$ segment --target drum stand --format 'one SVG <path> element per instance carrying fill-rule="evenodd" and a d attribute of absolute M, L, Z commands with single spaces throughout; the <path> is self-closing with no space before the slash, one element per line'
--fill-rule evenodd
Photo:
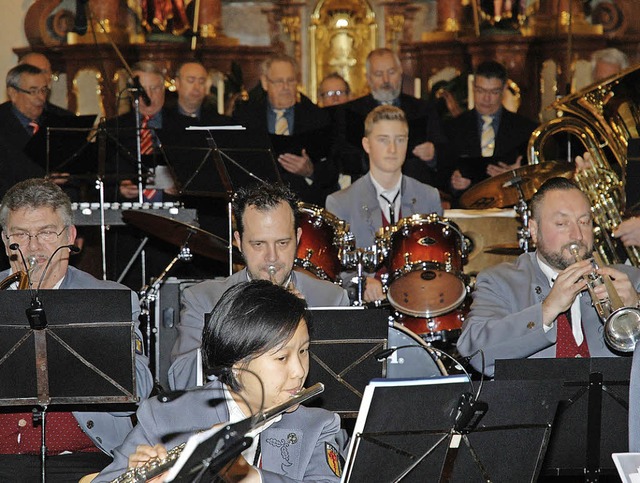
<path fill-rule="evenodd" d="M 522 225 L 518 229 L 518 238 L 519 246 L 523 251 L 524 253 L 529 252 L 531 236 L 528 226 L 530 217 L 530 212 L 521 185 L 523 181 L 522 177 L 517 176 L 502 185 L 504 188 L 515 187 L 518 193 L 518 201 L 514 208 L 519 217 L 522 221 Z"/>
<path fill-rule="evenodd" d="M 140 299 L 141 319 L 145 324 L 145 352 L 149 358 L 152 371 L 154 378 L 154 383 L 158 384 L 160 380 L 158 373 L 159 369 L 155 352 L 157 348 L 155 343 L 151 344 L 152 335 L 157 333 L 157 328 L 152 327 L 152 318 L 150 315 L 150 309 L 151 305 L 157 298 L 161 286 L 164 282 L 169 272 L 178 261 L 191 261 L 193 256 L 189 246 L 190 233 L 177 254 L 169 263 L 158 277 L 156 277 L 151 285 L 145 285 L 141 290 L 139 295 Z M 151 351 L 153 347 L 154 358 Z"/>

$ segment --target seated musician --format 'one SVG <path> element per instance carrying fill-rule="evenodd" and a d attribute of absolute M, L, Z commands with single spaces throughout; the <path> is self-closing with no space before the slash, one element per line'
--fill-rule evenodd
<path fill-rule="evenodd" d="M 30 274 L 32 288 L 53 289 L 127 289 L 114 282 L 99 280 L 88 274 L 68 265 L 70 252 L 68 248 L 56 249 L 75 243 L 77 229 L 72 223 L 71 203 L 68 197 L 55 183 L 42 179 L 29 179 L 16 184 L 4 196 L 0 210 L 0 223 L 2 227 L 2 239 L 12 268 L 0 273 L 3 280 L 12 273 L 26 270 L 20 251 L 26 260 L 35 259 L 35 265 Z M 83 475 L 92 471 L 98 471 L 111 461 L 112 452 L 123 440 L 132 427 L 131 412 L 107 413 L 76 406 L 73 412 L 65 412 L 50 408 L 46 417 L 47 481 L 56 482 L 76 481 Z M 0 414 L 0 481 L 40 481 L 41 426 L 35 424 L 31 409 L 21 413 L 6 406 Z M 136 295 L 131 291 L 131 316 L 136 325 L 136 354 L 135 358 L 137 393 L 140 398 L 148 397 L 153 383 L 147 357 L 142 354 L 141 336 L 137 326 L 139 307 Z"/>
<path fill-rule="evenodd" d="M 177 339 L 172 350 L 172 364 L 169 370 L 169 381 L 172 389 L 182 389 L 197 384 L 197 351 L 202 342 L 202 331 L 204 324 L 204 314 L 210 312 L 226 290 L 244 281 L 262 279 L 296 290 L 304 297 L 309 305 L 318 307 L 349 305 L 349 300 L 345 290 L 327 281 L 320 280 L 306 273 L 292 270 L 298 244 L 302 231 L 298 224 L 297 200 L 292 191 L 281 185 L 260 185 L 237 191 L 233 200 L 233 215 L 236 223 L 235 240 L 243 255 L 246 268 L 223 280 L 208 280 L 190 287 L 183 292 L 182 307 Z"/>
<path fill-rule="evenodd" d="M 522 254 L 514 263 L 504 263 L 484 270 L 478 275 L 469 317 L 465 321 L 456 346 L 462 356 L 469 356 L 480 350 L 484 351 L 485 367 L 481 368 L 481 358 L 477 354 L 471 361 L 472 365 L 492 377 L 496 359 L 573 357 L 611 357 L 616 355 L 605 344 L 602 324 L 586 290 L 585 278 L 594 270 L 590 259 L 594 248 L 593 225 L 590 205 L 587 197 L 573 182 L 564 178 L 551 178 L 542 185 L 530 202 L 531 216 L 529 227 L 537 251 Z M 604 266 L 597 270 L 598 274 L 610 277 L 625 306 L 637 307 L 640 284 L 640 270 L 626 265 Z M 607 297 L 604 284 L 595 288 L 595 292 L 600 299 Z M 574 256 L 569 248 L 574 243 L 578 248 L 578 257 Z"/>
<path fill-rule="evenodd" d="M 396 224 L 401 218 L 417 214 L 435 213 L 443 215 L 438 190 L 402 174 L 402 167 L 405 159 L 408 142 L 408 125 L 404 112 L 399 108 L 387 105 L 375 107 L 367 116 L 365 122 L 365 129 L 362 145 L 369 157 L 369 174 L 362 177 L 346 189 L 336 192 L 327 197 L 326 209 L 338 217 L 348 222 L 359 248 L 373 246 L 378 228 Z M 367 278 L 364 299 L 367 303 L 385 299 L 380 280 L 371 276 Z"/>
<path fill-rule="evenodd" d="M 203 337 L 203 355 L 207 373 L 218 377 L 205 386 L 206 390 L 188 392 L 173 401 L 163 403 L 154 398 L 144 402 L 137 414 L 138 424 L 116 451 L 114 461 L 93 482 L 110 481 L 128 469 L 142 466 L 154 457 L 166 457 L 167 450 L 187 440 L 194 432 L 207 429 L 219 423 L 236 422 L 283 403 L 302 389 L 309 370 L 309 336 L 310 320 L 305 301 L 281 287 L 262 280 L 240 283 L 229 289 L 217 303 L 205 327 Z M 224 481 L 279 481 L 339 481 L 341 470 L 340 456 L 344 453 L 346 439 L 337 415 L 323 409 L 295 406 L 280 417 L 267 422 L 250 447 L 222 474 Z"/>

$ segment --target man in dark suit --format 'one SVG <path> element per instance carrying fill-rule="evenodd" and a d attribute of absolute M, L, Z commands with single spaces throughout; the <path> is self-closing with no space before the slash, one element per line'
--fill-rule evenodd
<path fill-rule="evenodd" d="M 507 71 L 502 64 L 492 61 L 480 63 L 475 72 L 473 88 L 475 107 L 450 121 L 445 126 L 445 131 L 449 141 L 448 169 L 452 191 L 455 195 L 459 195 L 473 184 L 492 176 L 520 167 L 531 134 L 537 124 L 522 116 L 510 112 L 501 106 L 507 80 Z M 488 158 L 485 164 L 478 167 L 479 158 Z"/>
<path fill-rule="evenodd" d="M 331 150 L 330 133 L 331 123 L 329 114 L 315 105 L 307 98 L 302 95 L 298 101 L 298 69 L 295 60 L 288 56 L 279 54 L 269 57 L 262 65 L 261 85 L 267 96 L 236 104 L 233 117 L 248 129 L 247 138 L 269 134 L 270 140 L 266 140 L 266 145 L 270 141 L 277 157 L 277 164 L 283 181 L 305 202 L 323 205 L 326 196 L 338 188 L 337 182 L 338 174 L 330 156 Z"/>
<path fill-rule="evenodd" d="M 371 93 L 344 104 L 341 115 L 337 116 L 336 135 L 339 145 L 339 156 L 342 173 L 352 176 L 352 182 L 367 172 L 368 162 L 361 145 L 364 121 L 369 112 L 379 105 L 390 104 L 400 108 L 404 111 L 409 125 L 409 140 L 406 159 L 403 168 L 403 173 L 420 181 L 438 187 L 443 185 L 437 165 L 439 154 L 446 142 L 435 107 L 429 102 L 402 93 L 402 67 L 398 57 L 391 49 L 382 48 L 371 51 L 366 60 L 367 79 Z"/>
<path fill-rule="evenodd" d="M 0 124 L 3 128 L 0 132 L 0 153 L 2 153 L 2 193 L 16 182 L 33 177 L 44 177 L 46 173 L 44 168 L 37 163 L 33 153 L 27 154 L 24 149 L 34 134 L 45 127 L 56 118 L 73 114 L 60 108 L 52 109 L 47 108 L 47 99 L 50 92 L 48 79 L 39 68 L 29 64 L 21 64 L 11 69 L 8 73 L 6 79 L 6 87 L 9 100 L 0 105 Z"/>

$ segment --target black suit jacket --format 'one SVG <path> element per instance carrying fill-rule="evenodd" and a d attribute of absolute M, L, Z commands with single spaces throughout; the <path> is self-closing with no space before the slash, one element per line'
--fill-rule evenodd
<path fill-rule="evenodd" d="M 0 183 L 0 191 L 2 195 L 12 185 L 23 180 L 36 177 L 44 177 L 46 173 L 45 168 L 24 151 L 27 144 L 32 136 L 22 125 L 12 110 L 12 104 L 9 100 L 0 105 L 0 162 L 0 175 L 2 179 Z M 38 122 L 41 129 L 46 128 L 49 120 L 54 117 L 74 116 L 71 112 L 49 103 L 48 102 Z"/>
<path fill-rule="evenodd" d="M 247 128 L 246 138 L 255 136 L 260 137 L 270 144 L 275 156 L 289 152 L 300 155 L 300 148 L 305 148 L 314 165 L 313 183 L 309 186 L 304 177 L 287 172 L 276 162 L 282 180 L 294 190 L 302 201 L 323 206 L 326 196 L 340 188 L 337 184 L 338 172 L 332 158 L 331 119 L 328 113 L 314 104 L 307 98 L 303 96 L 300 101 L 294 105 L 294 127 L 289 139 L 285 139 L 281 136 L 268 135 L 267 115 L 268 103 L 266 98 L 236 104 L 233 117 L 237 122 Z"/>
<path fill-rule="evenodd" d="M 447 157 L 446 171 L 449 179 L 452 172 L 464 163 L 464 158 L 481 158 L 481 134 L 478 127 L 477 111 L 474 109 L 466 112 L 449 121 L 445 125 L 445 132 L 450 142 Z M 531 134 L 537 125 L 532 121 L 520 115 L 511 112 L 503 108 L 498 129 L 495 139 L 494 159 L 513 165 L 519 155 L 525 156 L 522 164 L 526 164 L 526 147 Z M 473 183 L 488 177 L 484 175 L 477 179 L 472 179 Z"/>
<path fill-rule="evenodd" d="M 432 102 L 416 98 L 401 92 L 400 99 L 400 107 L 404 112 L 409 124 L 409 141 L 406 158 L 403 168 L 403 173 L 424 183 L 440 187 L 443 183 L 440 178 L 438 168 L 440 152 L 444 150 L 447 142 L 435 107 Z M 369 113 L 380 104 L 369 94 L 342 105 L 337 111 L 334 135 L 337 140 L 341 170 L 356 179 L 368 171 L 368 158 L 362 147 L 361 142 L 364 132 L 364 120 Z M 427 141 L 432 142 L 436 149 L 436 169 L 428 167 L 425 162 L 411 154 L 414 147 Z"/>

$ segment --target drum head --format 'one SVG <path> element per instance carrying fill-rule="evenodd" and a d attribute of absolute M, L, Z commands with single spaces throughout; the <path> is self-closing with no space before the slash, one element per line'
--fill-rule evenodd
<path fill-rule="evenodd" d="M 387 296 L 390 303 L 394 308 L 403 313 L 417 317 L 432 317 L 444 314 L 458 307 L 466 297 L 467 293 L 465 284 L 459 277 L 452 273 L 436 270 L 416 270 L 398 278 L 391 283 Z"/>

